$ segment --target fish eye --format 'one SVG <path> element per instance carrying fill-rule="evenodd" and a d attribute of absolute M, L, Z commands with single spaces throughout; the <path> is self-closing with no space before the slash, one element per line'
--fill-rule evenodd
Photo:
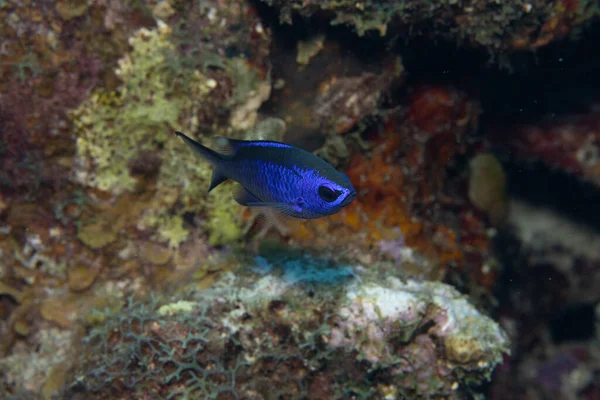
<path fill-rule="evenodd" d="M 318 189 L 318 193 L 321 198 L 322 199 L 327 202 L 332 202 L 336 200 L 342 193 L 342 191 L 338 190 L 333 190 L 330 188 L 326 186 L 320 186 Z"/>

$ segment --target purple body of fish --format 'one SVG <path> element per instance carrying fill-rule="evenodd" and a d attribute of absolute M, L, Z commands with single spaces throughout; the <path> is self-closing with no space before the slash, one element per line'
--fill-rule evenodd
<path fill-rule="evenodd" d="M 234 199 L 241 205 L 252 207 L 271 207 L 285 214 L 296 218 L 307 219 L 318 218 L 336 213 L 355 199 L 356 193 L 348 177 L 320 158 L 307 151 L 283 143 L 271 141 L 247 141 L 218 138 L 220 152 L 209 149 L 180 132 L 176 132 L 194 151 L 214 166 L 209 192 L 228 178 L 237 182 L 241 185 L 234 195 Z"/>

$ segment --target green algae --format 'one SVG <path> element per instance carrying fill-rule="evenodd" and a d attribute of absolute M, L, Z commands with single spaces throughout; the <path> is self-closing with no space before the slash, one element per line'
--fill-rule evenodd
<path fill-rule="evenodd" d="M 230 194 L 230 184 L 218 189 L 221 191 L 212 198 L 211 217 L 207 222 L 207 227 L 210 233 L 209 238 L 210 245 L 225 244 L 235 244 L 242 238 L 243 234 L 241 219 L 237 203 L 233 199 Z"/>
<path fill-rule="evenodd" d="M 189 132 L 202 142 L 207 135 L 222 134 L 225 132 L 207 132 L 199 137 L 193 134 L 199 131 L 198 114 L 211 110 L 228 111 L 254 92 L 259 80 L 257 73 L 249 68 L 243 58 L 219 59 L 234 83 L 232 97 L 217 101 L 210 93 L 219 89 L 217 81 L 208 77 L 184 57 L 180 57 L 173 40 L 171 28 L 159 20 L 157 29 L 140 29 L 130 39 L 131 51 L 121 58 L 116 73 L 123 82 L 115 91 L 98 90 L 78 108 L 71 113 L 77 133 L 77 151 L 78 167 L 76 178 L 83 184 L 118 195 L 128 192 L 143 190 L 155 190 L 154 200 L 144 212 L 138 228 L 156 230 L 156 239 L 168 242 L 170 247 L 176 247 L 190 235 L 184 225 L 183 214 L 188 212 L 201 213 L 207 220 L 204 227 L 208 230 L 211 244 L 229 244 L 241 237 L 239 210 L 229 194 L 206 195 L 212 168 L 172 135 L 175 130 Z M 152 181 L 134 172 L 132 166 L 137 160 L 150 172 Z"/>
<path fill-rule="evenodd" d="M 76 110 L 72 114 L 78 132 L 77 145 L 78 155 L 93 165 L 93 172 L 86 183 L 100 189 L 117 193 L 134 189 L 136 180 L 130 172 L 129 163 L 136 158 L 140 151 L 157 151 L 160 146 L 167 143 L 173 130 L 196 130 L 192 118 L 185 120 L 180 117 L 189 113 L 210 90 L 209 81 L 198 72 L 188 71 L 196 80 L 188 88 L 180 84 L 183 77 L 169 66 L 165 56 L 175 48 L 169 40 L 171 29 L 161 22 L 156 30 L 141 29 L 130 40 L 132 51 L 119 60 L 117 74 L 123 81 L 123 85 L 113 92 L 100 91 L 93 95 Z"/>
<path fill-rule="evenodd" d="M 170 247 L 176 247 L 187 238 L 189 234 L 183 225 L 183 219 L 181 215 L 169 216 L 162 213 L 151 213 L 144 220 L 148 225 L 146 226 L 154 226 L 158 228 L 158 238 L 164 241 L 167 241 Z"/>
<path fill-rule="evenodd" d="M 106 222 L 95 222 L 80 224 L 78 228 L 77 237 L 87 246 L 94 250 L 100 249 L 117 240 L 119 227 Z"/>

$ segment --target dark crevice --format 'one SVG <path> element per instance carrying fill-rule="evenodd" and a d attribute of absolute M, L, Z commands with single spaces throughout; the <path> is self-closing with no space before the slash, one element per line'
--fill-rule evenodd
<path fill-rule="evenodd" d="M 595 320 L 595 304 L 572 304 L 557 312 L 550 324 L 550 331 L 553 341 L 558 344 L 563 342 L 576 341 L 585 341 L 593 339 L 596 333 Z"/>
<path fill-rule="evenodd" d="M 573 221 L 600 232 L 600 213 L 598 213 L 598 204 L 600 204 L 600 190 L 590 183 L 561 171 L 549 169 L 541 163 L 535 162 L 525 163 L 512 161 L 505 164 L 509 186 L 509 192 L 511 196 L 554 211 Z"/>
<path fill-rule="evenodd" d="M 398 54 L 409 76 L 409 83 L 452 83 L 463 86 L 468 85 L 479 91 L 483 109 L 482 128 L 508 119 L 512 122 L 534 121 L 545 115 L 584 112 L 589 110 L 589 104 L 600 100 L 600 54 L 597 50 L 597 45 L 600 40 L 600 23 L 591 24 L 578 34 L 552 43 L 535 51 L 524 51 L 509 53 L 492 53 L 482 48 L 467 48 L 439 39 L 433 40 L 424 36 L 410 37 L 404 32 L 391 32 L 383 38 L 377 32 L 369 32 L 360 38 L 351 27 L 344 25 L 330 26 L 330 16 L 325 13 L 314 15 L 310 20 L 294 14 L 291 24 L 280 24 L 278 11 L 265 5 L 263 1 L 254 1 L 265 23 L 274 30 L 273 62 L 276 70 L 280 54 L 290 52 L 295 56 L 297 42 L 319 32 L 326 33 L 327 37 L 338 44 L 344 52 L 361 61 L 365 72 L 376 72 L 382 61 Z"/>

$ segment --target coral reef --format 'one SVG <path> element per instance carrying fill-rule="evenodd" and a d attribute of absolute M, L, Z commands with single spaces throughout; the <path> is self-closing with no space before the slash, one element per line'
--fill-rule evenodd
<path fill-rule="evenodd" d="M 409 274 L 430 279 L 443 279 L 447 272 L 460 270 L 469 275 L 469 283 L 489 288 L 494 284 L 497 271 L 484 265 L 494 265 L 484 217 L 467 202 L 467 193 L 461 178 L 451 178 L 450 171 L 454 159 L 468 150 L 462 144 L 464 139 L 477 125 L 479 113 L 478 101 L 463 90 L 449 86 L 425 85 L 413 88 L 404 113 L 396 113 L 389 116 L 383 132 L 369 137 L 367 150 L 357 151 L 351 155 L 346 172 L 356 188 L 358 195 L 353 206 L 330 218 L 302 224 L 289 223 L 290 235 L 296 243 L 322 250 L 334 248 L 365 262 L 383 257 L 392 259 Z M 391 251 L 391 242 L 397 242 L 397 250 Z M 404 254 L 401 258 L 393 253 Z"/>
<path fill-rule="evenodd" d="M 592 400 L 597 398 L 600 394 L 597 377 L 600 372 L 600 355 L 597 344 L 588 341 L 588 343 L 566 344 L 558 346 L 548 346 L 536 349 L 538 353 L 537 358 L 530 358 L 518 367 L 517 373 L 523 377 L 517 381 L 508 373 L 509 368 L 500 369 L 499 373 L 490 398 L 494 400 L 505 398 L 507 394 L 506 388 L 510 388 L 512 396 L 521 396 L 525 395 L 524 387 L 519 387 L 518 383 L 524 382 L 529 387 L 527 395 L 533 399 L 574 399 Z M 500 385 L 505 385 L 502 389 Z"/>
<path fill-rule="evenodd" d="M 71 166 L 74 144 L 69 135 L 72 127 L 67 114 L 69 109 L 78 106 L 89 94 L 92 89 L 103 81 L 111 82 L 114 75 L 111 71 L 120 49 L 124 48 L 129 30 L 138 28 L 141 24 L 139 19 L 131 18 L 130 22 L 117 29 L 106 26 L 100 17 L 106 10 L 106 4 L 95 4 L 90 7 L 74 7 L 79 11 L 65 19 L 64 8 L 55 2 L 42 1 L 25 3 L 18 1 L 5 1 L 0 8 L 0 36 L 3 44 L 0 65 L 0 120 L 3 126 L 2 171 L 0 178 L 2 185 L 10 188 L 27 189 L 28 194 L 38 196 L 43 186 L 63 187 Z M 140 13 L 128 9 L 122 11 L 128 17 Z"/>
<path fill-rule="evenodd" d="M 501 241 L 505 253 L 502 257 L 511 258 L 511 264 L 506 263 L 505 279 L 509 284 L 500 295 L 503 300 L 498 313 L 498 320 L 510 337 L 513 357 L 507 360 L 498 368 L 490 392 L 490 398 L 495 399 L 528 397 L 535 400 L 566 399 L 595 399 L 598 395 L 597 377 L 599 372 L 598 355 L 598 284 L 599 237 L 597 229 L 585 221 L 578 221 L 566 212 L 547 205 L 542 205 L 522 198 L 512 197 L 510 209 Z M 550 187 L 549 193 L 556 192 Z"/>
<path fill-rule="evenodd" d="M 360 36 L 369 31 L 375 31 L 382 35 L 408 32 L 411 36 L 428 35 L 441 37 L 458 43 L 486 47 L 489 51 L 532 49 L 538 48 L 567 35 L 599 13 L 598 5 L 592 1 L 572 1 L 556 0 L 551 2 L 514 0 L 501 3 L 490 1 L 472 1 L 461 3 L 426 3 L 418 1 L 397 0 L 384 2 L 372 0 L 361 1 L 281 0 L 263 0 L 268 4 L 277 6 L 280 10 L 280 20 L 291 24 L 293 11 L 305 16 L 311 16 L 315 14 L 333 15 L 332 24 L 347 24 L 353 27 Z M 429 29 L 433 24 L 437 29 Z"/>
<path fill-rule="evenodd" d="M 511 153 L 514 157 L 526 160 L 537 160 L 543 162 L 550 168 L 558 169 L 600 186 L 600 113 L 593 111 L 587 114 L 566 116 L 559 119 L 551 117 L 534 124 L 523 124 L 519 126 L 514 126 L 498 128 L 490 132 L 490 138 L 493 145 L 500 149 Z"/>
<path fill-rule="evenodd" d="M 496 226 L 501 225 L 507 217 L 508 211 L 508 206 L 506 175 L 503 167 L 496 157 L 492 154 L 488 153 L 479 153 L 469 161 L 469 200 L 478 208 L 487 213 L 491 222 Z"/>
<path fill-rule="evenodd" d="M 600 202 L 598 154 L 597 59 L 597 30 L 587 28 L 598 14 L 598 3 L 587 0 L 426 2 L 409 1 L 251 0 L 0 0 L 0 399 L 208 398 L 499 399 L 566 400 L 599 398 L 599 221 L 594 205 Z M 313 221 L 288 221 L 235 205 L 228 182 L 206 195 L 211 168 L 171 135 L 179 129 L 204 143 L 212 136 L 283 141 L 313 151 L 346 173 L 359 193 L 355 201 L 337 215 Z M 509 61 L 511 73 L 486 60 Z M 537 168 L 530 183 L 523 178 Z"/>
<path fill-rule="evenodd" d="M 547 207 L 538 207 L 533 208 L 532 204 L 523 201 L 513 200 L 511 205 L 516 209 L 510 215 L 508 222 L 514 230 L 514 234 L 520 239 L 522 255 L 527 261 L 528 266 L 533 270 L 540 268 L 553 270 L 557 280 L 561 281 L 564 285 L 560 291 L 560 296 L 566 304 L 577 303 L 594 303 L 600 301 L 600 294 L 597 290 L 600 284 L 600 238 L 597 231 L 583 223 L 573 221 L 566 216 Z"/>
<path fill-rule="evenodd" d="M 199 103 L 217 84 L 216 80 L 210 81 L 198 72 L 193 75 L 184 87 L 188 92 L 177 93 L 178 86 L 183 86 L 183 76 L 171 75 L 166 58 L 174 56 L 173 51 L 174 47 L 169 41 L 171 30 L 167 25 L 159 21 L 158 28 L 154 30 L 141 29 L 129 41 L 133 49 L 131 53 L 120 59 L 116 74 L 126 83 L 122 89 L 111 93 L 95 93 L 91 99 L 73 112 L 73 119 L 79 131 L 77 145 L 80 164 L 93 163 L 94 173 L 86 173 L 85 169 L 79 168 L 76 173 L 76 179 L 82 183 L 107 191 L 120 192 L 133 189 L 135 181 L 128 168 L 141 152 L 156 153 L 154 145 L 164 146 L 173 129 L 193 131 L 198 127 L 188 123 L 184 125 L 178 119 L 180 113 L 192 115 L 197 104 L 185 104 L 184 99 L 198 99 Z M 180 72 L 181 66 L 173 65 L 173 71 Z M 178 83 L 178 77 L 182 82 Z"/>
<path fill-rule="evenodd" d="M 58 387 L 52 388 L 52 374 L 56 374 L 61 369 L 61 365 L 72 357 L 73 333 L 55 328 L 48 328 L 37 332 L 29 340 L 37 345 L 36 352 L 31 352 L 28 346 L 22 343 L 16 345 L 11 355 L 0 360 L 0 371 L 5 377 L 4 383 L 15 388 L 17 392 L 35 394 L 43 391 L 47 399 L 56 389 L 60 389 L 61 382 Z"/>
<path fill-rule="evenodd" d="M 320 130 L 324 133 L 342 134 L 348 131 L 358 123 L 366 118 L 377 114 L 384 92 L 389 89 L 393 82 L 402 76 L 402 66 L 399 60 L 394 71 L 384 71 L 378 75 L 367 73 L 361 76 L 340 78 L 334 77 L 328 82 L 322 84 L 314 105 L 313 113 Z"/>
<path fill-rule="evenodd" d="M 292 255 L 279 252 L 277 257 L 257 258 L 255 272 L 244 268 L 225 275 L 208 290 L 190 289 L 169 304 L 155 300 L 149 303 L 134 302 L 117 313 L 107 312 L 101 325 L 96 327 L 86 340 L 84 363 L 77 368 L 72 386 L 64 396 L 71 398 L 199 398 L 335 398 L 342 397 L 377 398 L 408 396 L 412 398 L 428 398 L 440 396 L 457 399 L 487 379 L 506 351 L 507 341 L 499 326 L 480 313 L 454 289 L 441 283 L 406 281 L 390 278 L 383 281 L 367 275 L 357 276 L 360 266 L 337 265 L 308 255 Z"/>
<path fill-rule="evenodd" d="M 187 24 L 206 23 L 210 29 L 203 33 L 205 41 L 229 28 L 216 25 L 219 12 L 227 12 L 221 7 L 234 7 L 233 3 L 219 6 L 211 10 L 204 9 L 209 5 L 197 5 L 188 10 L 187 20 L 180 21 L 176 31 L 159 19 L 157 29 L 139 29 L 129 40 L 132 50 L 120 59 L 116 74 L 124 83 L 111 91 L 98 91 L 71 114 L 78 131 L 75 182 L 117 194 L 127 191 L 154 190 L 154 200 L 145 212 L 139 225 L 143 229 L 158 229 L 158 240 L 168 241 L 170 246 L 175 247 L 188 237 L 183 224 L 182 214 L 202 212 L 210 217 L 203 226 L 214 233 L 216 227 L 228 226 L 226 234 L 211 233 L 211 243 L 232 243 L 239 239 L 241 230 L 231 210 L 235 205 L 223 187 L 211 197 L 204 198 L 199 195 L 208 187 L 210 167 L 191 152 L 181 150 L 181 143 L 172 139 L 172 131 L 197 132 L 206 128 L 206 134 L 228 134 L 232 129 L 225 123 L 219 124 L 218 116 L 232 114 L 229 122 L 234 129 L 249 129 L 256 123 L 256 110 L 270 94 L 270 81 L 261 79 L 263 60 L 270 40 L 263 27 L 252 44 L 256 48 L 251 60 L 241 56 L 230 59 L 222 55 L 219 48 L 201 47 L 190 49 L 182 30 Z M 148 177 L 155 178 L 155 183 L 146 187 Z M 251 12 L 247 7 L 239 5 L 245 13 Z M 249 61 L 258 61 L 254 67 Z M 248 21 L 250 27 L 256 25 Z M 194 31 L 190 35 L 201 34 Z"/>
<path fill-rule="evenodd" d="M 173 128 L 184 129 L 195 135 L 221 134 L 242 137 L 245 132 L 232 131 L 230 115 L 240 108 L 240 123 L 251 127 L 257 118 L 256 110 L 265 97 L 264 87 L 271 88 L 268 76 L 269 30 L 261 25 L 252 5 L 244 1 L 176 3 L 99 1 L 89 2 L 1 2 L 0 7 L 0 34 L 3 38 L 0 61 L 0 164 L 0 200 L 0 356 L 4 358 L 0 398 L 23 394 L 21 390 L 31 389 L 33 398 L 41 391 L 45 399 L 62 384 L 62 371 L 52 372 L 47 358 L 65 343 L 44 339 L 46 331 L 67 338 L 76 338 L 75 332 L 93 307 L 103 307 L 125 293 L 144 294 L 152 287 L 166 287 L 191 268 L 211 260 L 207 234 L 214 245 L 238 243 L 243 231 L 228 191 L 217 191 L 209 198 L 202 198 L 209 170 L 168 135 Z M 14 361 L 27 359 L 30 366 L 14 365 Z M 278 129 L 275 122 L 270 129 L 269 135 Z"/>

